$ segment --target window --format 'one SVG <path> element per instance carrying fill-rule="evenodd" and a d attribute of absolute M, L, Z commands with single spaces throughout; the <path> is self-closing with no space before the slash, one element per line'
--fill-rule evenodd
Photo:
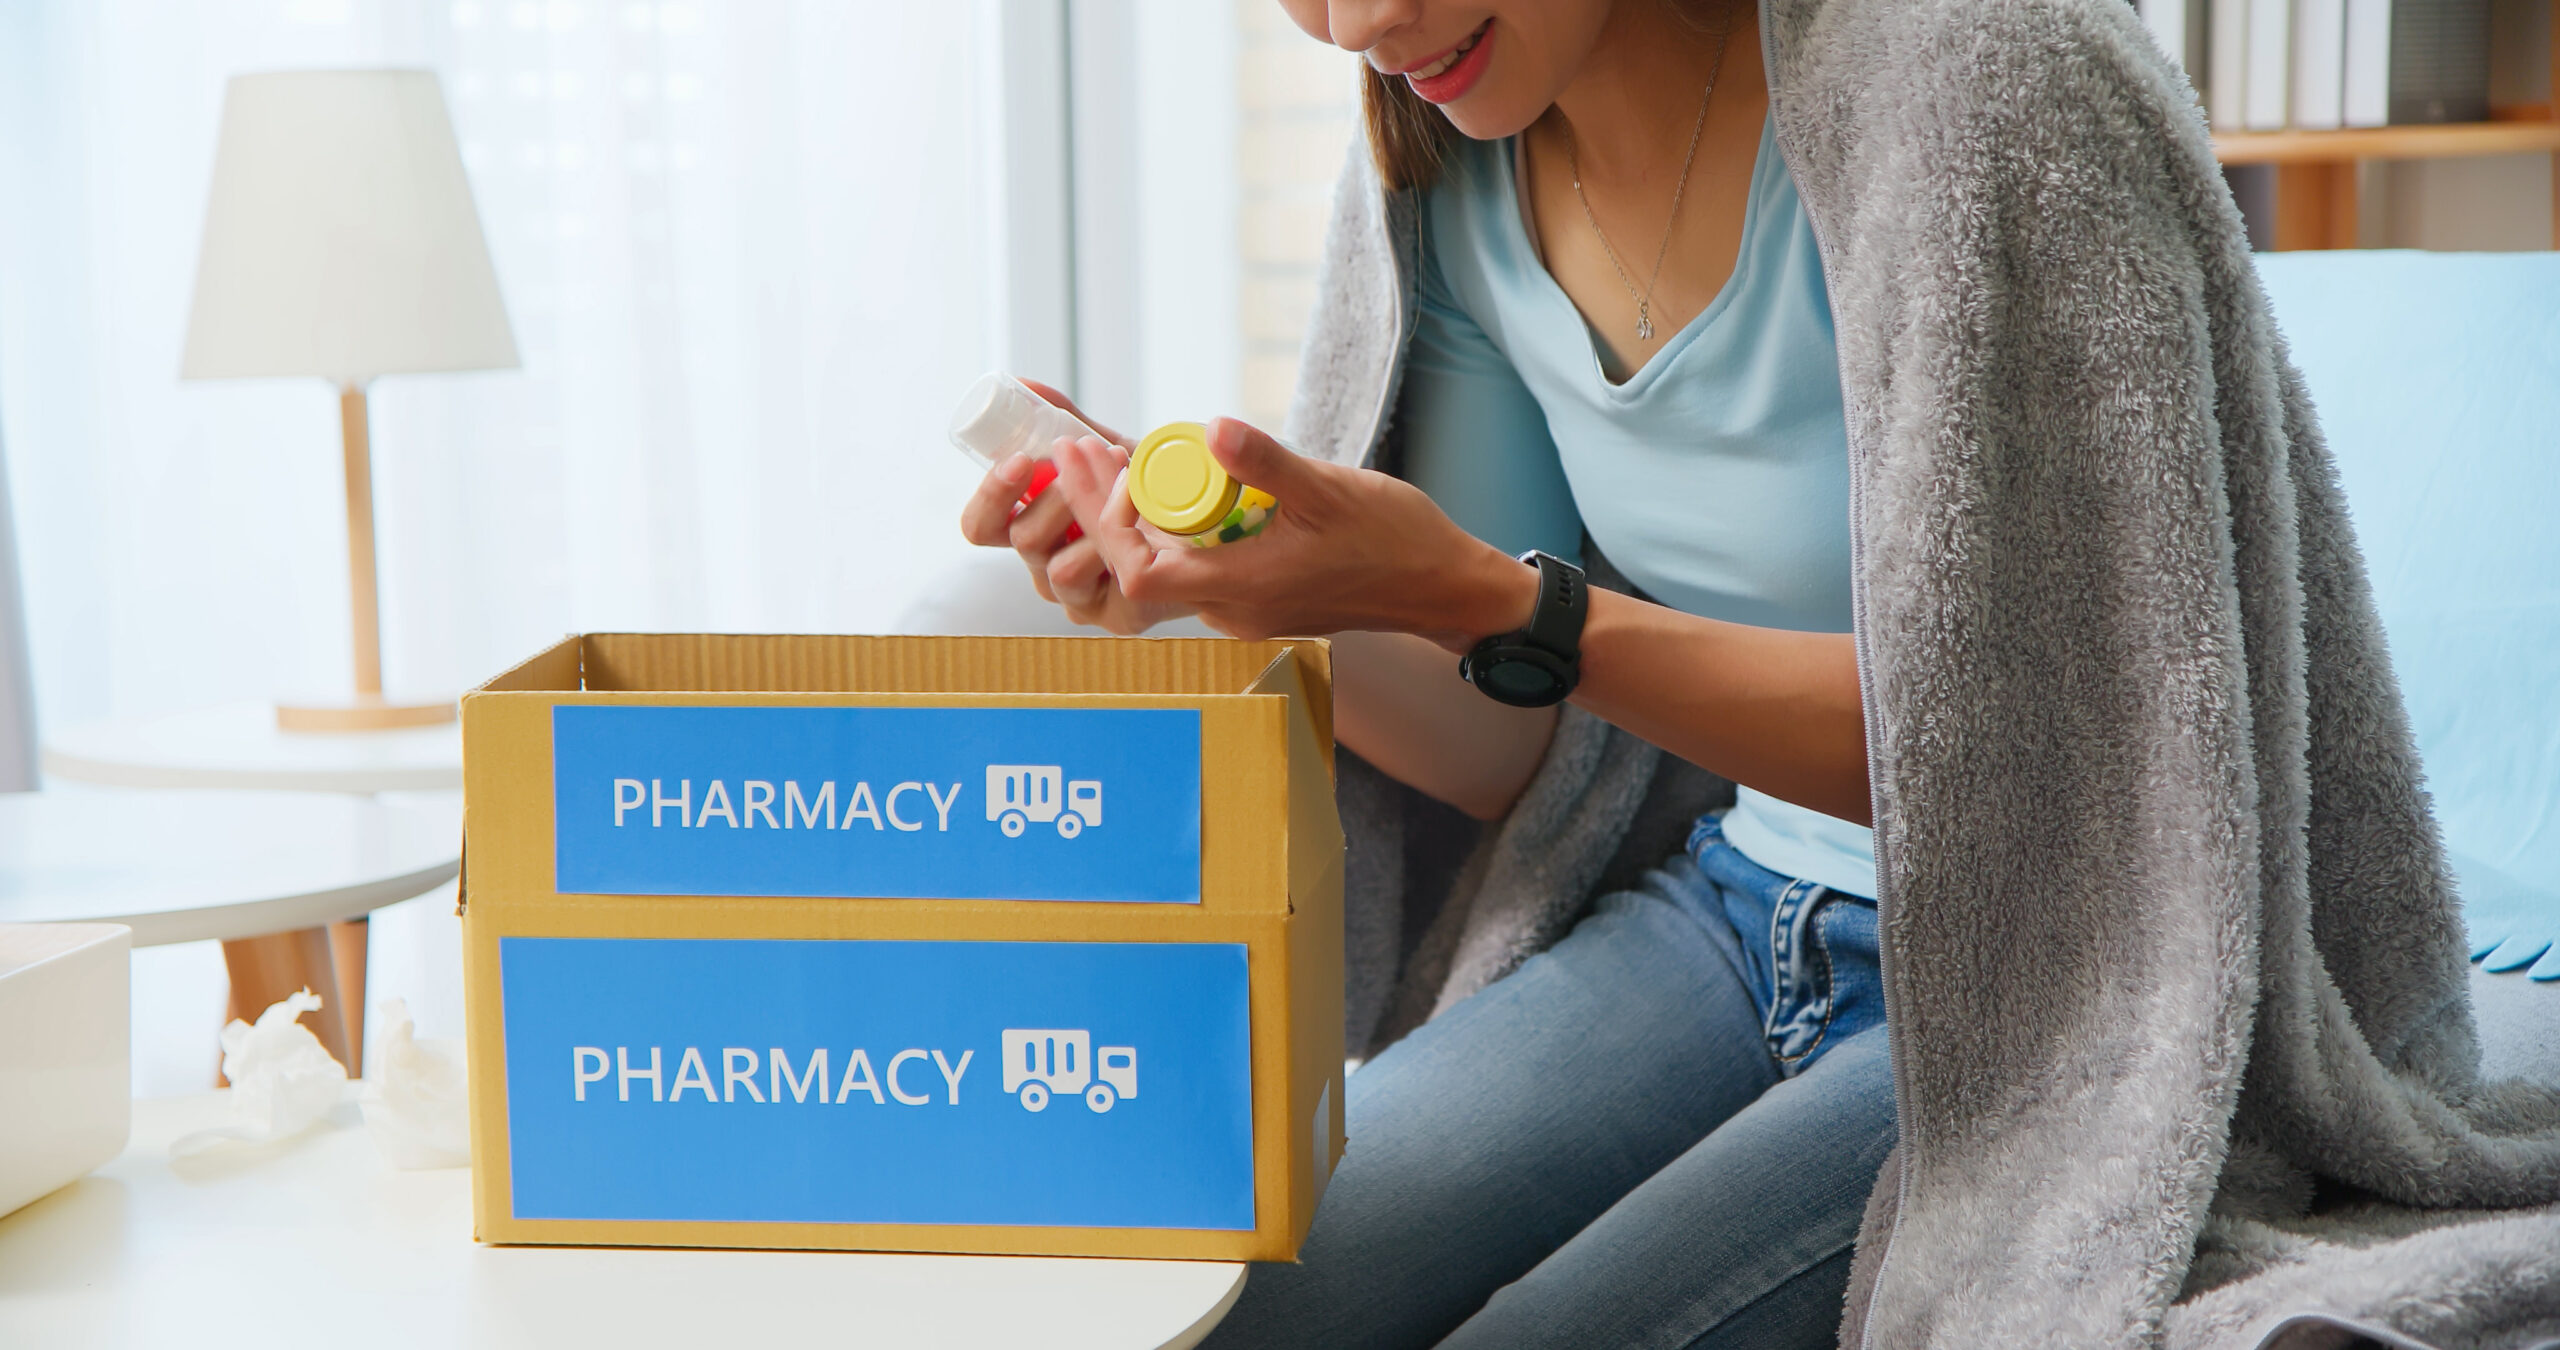
<path fill-rule="evenodd" d="M 343 527 L 333 399 L 319 380 L 181 384 L 176 377 L 225 77 L 236 71 L 321 66 L 424 65 L 440 74 L 524 361 L 520 372 L 385 378 L 372 398 L 387 674 L 398 691 L 458 691 L 572 628 L 874 630 L 892 621 L 916 578 L 966 552 L 951 522 L 971 475 L 941 439 L 950 397 L 997 358 L 984 161 L 988 119 L 979 52 L 991 14 L 973 6 L 620 0 L 207 0 L 29 0 L 0 17 L 0 166 L 0 417 L 15 481 L 40 708 L 47 723 L 346 686 Z"/>
<path fill-rule="evenodd" d="M 1327 208 L 1356 115 L 1356 58 L 1301 34 L 1273 0 L 1080 0 L 1068 10 L 1073 94 L 1075 382 L 1087 407 L 1131 432 L 1166 421 L 1233 414 L 1277 432 L 1294 379 Z"/>
<path fill-rule="evenodd" d="M 440 73 L 525 363 L 519 372 L 386 378 L 372 392 L 387 675 L 396 692 L 456 691 L 573 628 L 863 630 L 889 626 L 924 578 L 965 553 L 951 522 L 970 473 L 941 440 L 949 402 L 976 372 L 998 364 L 1069 381 L 1096 413 L 1129 429 L 1233 411 L 1276 430 L 1286 406 L 1328 196 L 1353 119 L 1353 59 L 1298 34 L 1272 0 L 989 0 L 971 5 L 653 0 L 27 0 L 0 23 L 0 430 L 13 472 L 40 708 L 48 725 L 213 701 L 333 691 L 347 683 L 342 525 L 333 402 L 318 380 L 182 384 L 175 378 L 225 78 L 237 71 L 320 66 L 419 65 Z M 1064 151 L 1070 163 L 1046 186 L 1021 166 Z"/>

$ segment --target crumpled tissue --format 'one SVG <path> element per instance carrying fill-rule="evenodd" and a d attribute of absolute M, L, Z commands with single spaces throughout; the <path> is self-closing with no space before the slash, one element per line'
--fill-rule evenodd
<path fill-rule="evenodd" d="M 383 1029 L 360 1100 L 365 1121 L 387 1166 L 410 1170 L 469 1166 L 470 1158 L 467 1069 L 463 1042 L 455 1038 L 418 1039 L 404 999 L 392 998 L 380 1003 L 377 1014 Z"/>
<path fill-rule="evenodd" d="M 306 988 L 266 1008 L 254 1025 L 234 1018 L 222 1031 L 223 1073 L 232 1086 L 229 1096 L 234 1121 L 180 1136 L 169 1146 L 173 1156 L 186 1157 L 227 1144 L 265 1144 L 297 1135 L 329 1112 L 342 1099 L 347 1073 L 297 1017 L 322 1006 L 321 998 Z"/>

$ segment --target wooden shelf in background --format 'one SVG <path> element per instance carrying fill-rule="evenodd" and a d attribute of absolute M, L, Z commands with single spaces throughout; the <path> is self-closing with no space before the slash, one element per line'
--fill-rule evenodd
<path fill-rule="evenodd" d="M 2276 199 L 2271 241 L 2278 250 L 2353 248 L 2359 246 L 2359 161 L 2417 160 L 2539 153 L 2551 156 L 2552 246 L 2560 250 L 2560 0 L 2550 0 L 2548 91 L 2538 104 L 2493 105 L 2485 122 L 2329 130 L 2223 134 L 2212 137 L 2215 155 L 2225 165 L 2272 165 Z"/>
<path fill-rule="evenodd" d="M 2560 122 L 2498 121 L 2490 122 L 2400 126 L 2335 130 L 2216 134 L 2213 138 L 2215 153 L 2224 164 L 2288 164 L 2334 163 L 2365 159 L 2397 160 L 2479 156 L 2516 153 L 2560 153 Z"/>

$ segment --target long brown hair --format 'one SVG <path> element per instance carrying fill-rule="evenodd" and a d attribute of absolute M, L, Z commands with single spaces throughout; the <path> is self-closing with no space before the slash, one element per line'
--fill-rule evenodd
<path fill-rule="evenodd" d="M 1382 72 L 1362 59 L 1362 109 L 1371 152 L 1384 186 L 1391 191 L 1428 188 L 1434 183 L 1459 132 L 1441 111 L 1414 92 L 1403 75 Z"/>
<path fill-rule="evenodd" d="M 1383 185 L 1391 191 L 1427 188 L 1435 183 L 1460 132 L 1438 108 L 1416 94 L 1403 76 L 1381 72 L 1363 59 L 1362 67 L 1362 105 L 1367 138 Z M 1735 21 L 1734 11 L 1748 0 L 1664 0 L 1667 9 L 1703 32 Z"/>

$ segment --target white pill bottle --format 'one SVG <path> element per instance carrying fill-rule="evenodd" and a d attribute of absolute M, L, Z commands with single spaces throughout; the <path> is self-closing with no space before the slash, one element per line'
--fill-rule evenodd
<path fill-rule="evenodd" d="M 972 383 L 955 410 L 949 433 L 952 443 L 984 468 L 992 468 L 1015 453 L 1024 453 L 1039 461 L 1047 461 L 1056 440 L 1101 434 L 1070 413 L 1054 405 L 1011 376 L 1001 372 L 988 372 Z"/>

